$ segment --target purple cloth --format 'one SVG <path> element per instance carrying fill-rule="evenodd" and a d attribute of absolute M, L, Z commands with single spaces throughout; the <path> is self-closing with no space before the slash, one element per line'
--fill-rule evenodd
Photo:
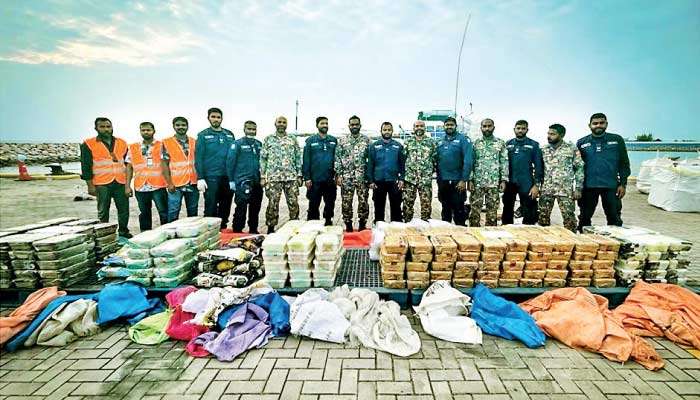
<path fill-rule="evenodd" d="M 217 336 L 210 340 L 205 340 L 203 347 L 210 353 L 216 356 L 219 361 L 230 361 L 239 355 L 252 348 L 264 346 L 266 343 L 271 330 L 268 313 L 261 307 L 251 303 L 245 303 L 230 317 L 227 327 Z"/>

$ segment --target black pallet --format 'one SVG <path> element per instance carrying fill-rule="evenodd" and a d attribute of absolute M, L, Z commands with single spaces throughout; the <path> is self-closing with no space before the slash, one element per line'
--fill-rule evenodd
<path fill-rule="evenodd" d="M 335 286 L 341 286 L 346 284 L 350 287 L 383 288 L 380 273 L 380 268 L 378 262 L 370 260 L 367 249 L 347 249 L 343 258 L 339 270 L 336 275 Z"/>

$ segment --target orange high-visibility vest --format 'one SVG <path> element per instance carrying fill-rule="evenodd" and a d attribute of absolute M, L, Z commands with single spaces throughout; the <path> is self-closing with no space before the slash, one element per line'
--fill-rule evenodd
<path fill-rule="evenodd" d="M 179 187 L 197 183 L 197 175 L 194 167 L 195 153 L 195 140 L 188 136 L 189 151 L 188 156 L 186 156 L 176 137 L 172 136 L 163 140 L 163 144 L 169 156 L 169 167 L 172 181 L 174 186 Z"/>
<path fill-rule="evenodd" d="M 161 149 L 162 143 L 159 141 L 154 141 L 152 147 L 150 161 L 143 156 L 141 149 L 141 143 L 134 143 L 129 145 L 129 149 L 134 175 L 133 173 L 134 190 L 139 191 L 147 184 L 154 188 L 166 188 L 166 183 L 162 171 L 160 163 L 161 159 Z"/>
<path fill-rule="evenodd" d="M 96 185 L 105 185 L 115 181 L 121 184 L 126 184 L 126 168 L 124 160 L 128 147 L 126 142 L 120 138 L 113 137 L 114 143 L 113 151 L 111 153 L 105 144 L 96 137 L 85 139 L 85 143 L 91 151 L 93 163 L 92 167 L 93 177 L 92 182 Z"/>

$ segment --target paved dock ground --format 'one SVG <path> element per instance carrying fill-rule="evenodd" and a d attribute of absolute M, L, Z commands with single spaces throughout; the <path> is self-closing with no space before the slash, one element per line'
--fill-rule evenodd
<path fill-rule="evenodd" d="M 346 346 L 292 337 L 270 341 L 264 348 L 249 351 L 230 363 L 219 362 L 214 359 L 195 359 L 184 353 L 184 343 L 171 341 L 151 347 L 134 344 L 128 339 L 125 327 L 112 327 L 95 336 L 80 340 L 64 348 L 35 347 L 9 354 L 0 353 L 0 399 L 233 399 L 452 399 L 664 399 L 700 399 L 700 352 L 692 353 L 665 339 L 649 339 L 666 362 L 665 370 L 652 372 L 633 362 L 622 364 L 609 361 L 599 355 L 570 348 L 554 340 L 548 340 L 544 348 L 528 349 L 518 342 L 485 336 L 483 345 L 471 346 L 437 340 L 423 332 L 417 319 L 410 317 L 422 340 L 422 351 L 413 357 L 403 358 L 356 346 Z M 0 228 L 54 217 L 74 215 L 88 217 L 96 215 L 94 201 L 72 202 L 73 196 L 84 191 L 82 181 L 19 182 L 3 179 L 0 183 Z M 646 197 L 631 189 L 622 206 L 624 223 L 647 227 L 694 242 L 693 263 L 700 261 L 700 214 L 670 213 L 647 205 Z M 137 230 L 137 206 L 132 200 L 131 229 Z M 436 198 L 433 202 L 433 218 L 440 217 L 440 205 Z M 604 224 L 604 217 L 600 208 L 593 223 Z M 307 203 L 302 188 L 301 205 L 303 219 Z M 339 200 L 334 221 L 341 225 Z M 286 207 L 282 201 L 281 222 L 287 219 Z M 556 210 L 552 222 L 561 223 L 560 214 Z M 261 218 L 264 222 L 265 199 Z"/>
<path fill-rule="evenodd" d="M 651 339 L 652 343 L 666 362 L 665 370 L 652 372 L 633 362 L 615 363 L 593 353 L 572 349 L 550 338 L 542 349 L 529 349 L 517 342 L 485 335 L 483 344 L 472 346 L 437 340 L 423 332 L 417 319 L 410 317 L 422 339 L 422 351 L 409 358 L 395 357 L 383 352 L 356 346 L 335 344 L 293 337 L 272 340 L 263 348 L 249 351 L 230 363 L 208 358 L 191 358 L 184 350 L 184 342 L 169 341 L 157 346 L 143 346 L 130 342 L 125 327 L 112 327 L 95 336 L 83 339 L 64 348 L 36 347 L 0 356 L 0 399 L 170 399 L 174 400 L 219 399 L 268 399 L 273 400 L 310 399 L 453 399 L 562 399 L 661 400 L 700 399 L 700 360 L 684 349 L 665 339 Z"/>

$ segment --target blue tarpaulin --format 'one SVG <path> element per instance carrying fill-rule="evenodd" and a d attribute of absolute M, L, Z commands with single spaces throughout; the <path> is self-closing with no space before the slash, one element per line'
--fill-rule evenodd
<path fill-rule="evenodd" d="M 484 333 L 505 338 L 511 340 L 518 339 L 530 348 L 536 348 L 544 345 L 546 338 L 543 332 L 536 324 L 533 318 L 516 304 L 494 294 L 484 285 L 478 284 L 471 293 L 472 302 L 471 317 Z"/>

